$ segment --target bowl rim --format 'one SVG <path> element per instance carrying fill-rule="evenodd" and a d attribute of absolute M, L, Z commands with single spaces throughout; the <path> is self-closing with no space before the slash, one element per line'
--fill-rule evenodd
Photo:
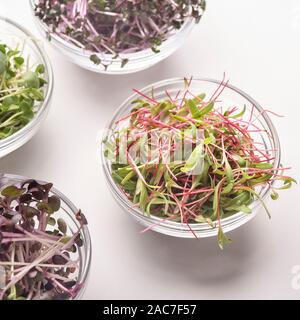
<path fill-rule="evenodd" d="M 102 135 L 101 146 L 101 157 L 103 170 L 110 189 L 114 195 L 128 210 L 133 215 L 140 220 L 148 221 L 153 226 L 159 226 L 181 232 L 190 231 L 189 227 L 180 222 L 166 221 L 163 219 L 152 215 L 149 217 L 144 214 L 139 208 L 133 208 L 132 203 L 123 193 L 114 181 L 110 173 L 110 166 L 109 162 L 104 155 L 103 141 L 107 138 L 107 131 Z M 212 228 L 208 223 L 191 223 L 190 225 L 195 232 L 204 232 L 208 230 L 215 230 L 220 225 L 224 228 L 243 220 L 255 216 L 254 209 L 261 204 L 261 200 L 264 201 L 271 191 L 271 186 L 275 183 L 272 180 L 271 185 L 264 186 L 260 193 L 260 200 L 256 199 L 248 206 L 254 211 L 250 214 L 239 212 L 226 218 L 221 219 L 220 223 L 216 221 L 216 227 Z M 273 162 L 276 169 L 280 169 L 281 159 L 281 149 L 280 140 L 276 129 L 272 121 L 269 116 L 258 102 L 249 95 L 233 85 L 227 83 L 226 88 L 241 96 L 254 106 L 260 113 L 266 123 L 276 150 L 275 157 Z M 178 83 L 182 83 L 186 78 L 177 77 L 156 82 L 141 89 L 139 92 L 145 93 L 153 89 L 158 89 L 161 87 Z M 117 120 L 121 112 L 124 111 L 130 107 L 130 102 L 135 99 L 138 95 L 137 93 L 133 93 L 125 100 L 115 112 L 111 120 L 106 127 L 108 130 L 112 128 Z M 206 82 L 219 85 L 223 82 L 209 78 L 200 78 L 192 78 L 192 82 Z"/>
<path fill-rule="evenodd" d="M 124 58 L 128 58 L 130 62 L 135 62 L 156 56 L 160 54 L 172 46 L 175 41 L 178 34 L 182 34 L 184 31 L 187 33 L 192 30 L 196 23 L 194 18 L 188 16 L 182 27 L 164 41 L 159 47 L 160 52 L 154 53 L 151 48 L 140 50 L 139 52 L 120 54 L 122 57 L 113 58 L 114 54 L 108 54 L 84 49 L 72 44 L 65 40 L 54 32 L 50 32 L 48 26 L 39 19 L 35 14 L 35 8 L 34 10 L 36 0 L 29 0 L 30 6 L 35 19 L 44 32 L 49 33 L 52 39 L 56 41 L 65 48 L 69 50 L 73 53 L 84 58 L 90 59 L 91 54 L 101 55 L 104 61 L 109 63 L 113 63 L 120 64 Z"/>
<path fill-rule="evenodd" d="M 85 239 L 84 249 L 86 254 L 85 262 L 82 268 L 80 282 L 83 284 L 78 293 L 73 300 L 78 300 L 83 294 L 85 290 L 88 277 L 90 273 L 92 257 L 92 247 L 91 236 L 89 230 L 88 225 L 84 225 L 81 231 Z M 68 208 L 75 214 L 79 211 L 72 201 L 64 194 L 53 186 L 50 191 L 61 199 L 63 203 L 65 203 Z M 0 183 L 2 178 L 14 181 L 22 181 L 30 179 L 24 176 L 12 174 L 0 173 Z M 78 223 L 74 216 L 63 210 L 64 214 L 67 214 L 68 216 L 77 227 Z M 34 179 L 40 183 L 46 183 L 46 181 Z"/>
<path fill-rule="evenodd" d="M 23 33 L 31 42 L 37 51 L 45 67 L 45 72 L 48 78 L 47 81 L 47 86 L 46 93 L 44 99 L 40 104 L 38 110 L 35 114 L 33 119 L 25 126 L 18 131 L 6 138 L 0 140 L 0 150 L 7 147 L 28 134 L 43 118 L 47 113 L 49 108 L 49 104 L 52 96 L 54 84 L 54 80 L 53 69 L 49 58 L 43 47 L 40 44 L 41 40 L 39 40 L 29 31 L 18 23 L 11 19 L 4 16 L 0 15 L 0 21 L 4 22 L 9 24 Z"/>

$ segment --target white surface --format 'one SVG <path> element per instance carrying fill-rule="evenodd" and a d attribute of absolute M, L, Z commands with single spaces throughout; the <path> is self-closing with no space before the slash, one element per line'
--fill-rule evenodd
<path fill-rule="evenodd" d="M 150 232 L 139 235 L 140 226 L 118 208 L 107 188 L 98 159 L 99 145 L 96 133 L 107 124 L 114 111 L 131 92 L 131 88 L 139 88 L 156 81 L 176 76 L 198 76 L 221 78 L 224 70 L 233 84 L 250 94 L 263 105 L 287 116 L 283 119 L 274 119 L 282 142 L 284 163 L 293 167 L 291 174 L 300 180 L 300 153 L 298 144 L 300 108 L 299 104 L 300 80 L 300 0 L 254 0 L 250 1 L 230 0 L 208 0 L 207 10 L 200 24 L 183 47 L 169 59 L 146 71 L 128 76 L 106 76 L 93 74 L 71 64 L 46 44 L 55 71 L 55 90 L 50 115 L 37 136 L 23 147 L 0 161 L 0 171 L 52 181 L 84 211 L 89 219 L 93 245 L 93 259 L 89 284 L 85 295 L 86 299 L 148 299 L 273 298 L 300 298 L 300 291 L 294 290 L 291 285 L 293 265 L 300 265 L 300 236 L 299 187 L 283 192 L 278 202 L 269 202 L 273 217 L 270 222 L 263 212 L 248 224 L 230 234 L 234 242 L 222 252 L 218 249 L 215 239 L 191 240 L 176 239 Z M 27 0 L 1 0 L 0 11 L 36 33 Z"/>

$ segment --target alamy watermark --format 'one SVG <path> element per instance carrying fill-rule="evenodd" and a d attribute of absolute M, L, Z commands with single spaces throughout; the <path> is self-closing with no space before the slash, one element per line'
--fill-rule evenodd
<path fill-rule="evenodd" d="M 105 156 L 112 164 L 131 165 L 137 164 L 141 165 L 146 164 L 180 164 L 185 163 L 189 172 L 196 175 L 202 172 L 203 168 L 206 140 L 204 134 L 204 129 L 195 129 L 171 130 L 167 128 L 146 133 L 134 129 L 131 131 L 109 131 L 105 132 L 106 139 L 104 139 L 102 147 Z"/>

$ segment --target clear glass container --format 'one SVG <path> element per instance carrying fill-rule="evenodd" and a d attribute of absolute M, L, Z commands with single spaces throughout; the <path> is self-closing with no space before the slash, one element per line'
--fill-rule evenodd
<path fill-rule="evenodd" d="M 90 234 L 87 226 L 83 226 L 80 232 L 81 238 L 84 243 L 82 247 L 78 247 L 78 250 L 74 257 L 75 258 L 79 258 L 80 263 L 80 267 L 77 276 L 77 282 L 83 285 L 82 286 L 74 299 L 75 300 L 81 299 L 85 291 L 88 279 L 91 263 L 91 257 L 92 253 L 91 240 Z M 75 218 L 76 213 L 79 211 L 73 203 L 62 193 L 53 187 L 51 190 L 50 195 L 54 195 L 60 198 L 61 202 L 61 209 L 57 212 L 52 215 L 56 218 L 63 218 L 67 225 L 70 231 L 69 235 L 73 234 L 79 230 L 80 224 Z M 9 174 L 0 174 L 0 190 L 9 185 L 13 184 L 17 184 L 23 182 L 24 180 L 28 180 L 28 178 L 20 176 Z M 45 182 L 37 180 L 41 183 L 45 183 Z"/>
<path fill-rule="evenodd" d="M 32 138 L 39 129 L 49 110 L 53 88 L 53 74 L 50 62 L 42 46 L 42 43 L 36 39 L 31 33 L 15 22 L 7 18 L 0 16 L 0 42 L 6 43 L 8 45 L 13 48 L 18 44 L 24 44 L 24 57 L 30 56 L 30 64 L 43 64 L 45 67 L 45 71 L 44 76 L 47 83 L 45 86 L 45 99 L 37 105 L 37 110 L 34 117 L 27 125 L 17 132 L 10 136 L 4 139 L 0 139 L 0 158 L 10 153 L 20 147 Z"/>
<path fill-rule="evenodd" d="M 113 59 L 113 55 L 109 54 L 106 54 L 101 57 L 102 62 L 108 66 L 107 70 L 101 65 L 94 64 L 90 59 L 90 56 L 95 52 L 84 50 L 66 41 L 57 35 L 51 32 L 46 24 L 42 22 L 39 18 L 35 16 L 34 8 L 38 0 L 29 0 L 37 27 L 43 36 L 47 39 L 51 38 L 50 43 L 67 58 L 72 62 L 84 68 L 98 73 L 113 74 L 127 74 L 132 73 L 146 69 L 158 63 L 174 53 L 177 49 L 181 47 L 196 24 L 194 18 L 188 18 L 182 27 L 159 46 L 160 53 L 154 53 L 150 48 L 139 52 L 127 54 L 122 54 L 122 59 L 127 59 L 130 61 L 123 67 L 121 67 L 123 61 L 119 58 Z"/>
<path fill-rule="evenodd" d="M 242 108 L 246 105 L 246 110 L 245 117 L 249 116 L 253 107 L 253 119 L 257 118 L 255 124 L 260 128 L 264 129 L 266 132 L 253 134 L 253 138 L 264 145 L 265 149 L 274 151 L 269 151 L 269 155 L 274 158 L 273 163 L 275 169 L 280 168 L 280 159 L 281 155 L 279 138 L 275 128 L 269 116 L 257 102 L 247 94 L 235 87 L 228 84 L 221 95 L 222 106 L 236 106 Z M 109 188 L 117 202 L 122 208 L 145 227 L 163 234 L 177 237 L 188 238 L 193 238 L 194 236 L 189 227 L 185 224 L 169 221 L 165 221 L 155 216 L 146 216 L 138 207 L 133 207 L 132 203 L 114 181 L 111 174 L 111 164 L 104 155 L 104 149 L 102 145 L 101 159 L 104 172 Z M 150 96 L 154 93 L 155 99 L 158 100 L 166 98 L 166 90 L 171 96 L 175 96 L 179 91 L 183 92 L 184 84 L 184 79 L 179 78 L 162 81 L 149 86 L 139 91 Z M 260 201 L 256 200 L 249 206 L 252 210 L 252 214 L 248 214 L 240 212 L 221 220 L 221 224 L 224 232 L 228 232 L 237 228 L 249 221 L 258 213 L 262 206 Z M 103 137 L 103 141 L 110 139 L 110 135 L 116 128 L 116 121 L 124 117 L 129 114 L 132 107 L 131 102 L 141 96 L 134 94 L 122 104 L 113 117 Z M 190 91 L 196 95 L 204 92 L 209 96 L 213 94 L 220 84 L 220 81 L 209 79 L 193 79 L 190 86 Z M 218 227 L 212 228 L 208 223 L 194 223 L 189 225 L 199 238 L 216 236 L 218 232 Z M 271 189 L 270 184 L 257 190 L 262 200 L 265 200 L 270 195 Z M 214 106 L 219 107 L 221 102 L 216 102 Z"/>

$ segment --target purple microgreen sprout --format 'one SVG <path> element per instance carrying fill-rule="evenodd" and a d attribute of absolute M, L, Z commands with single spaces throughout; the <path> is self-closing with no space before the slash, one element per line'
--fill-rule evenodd
<path fill-rule="evenodd" d="M 78 282 L 78 275 L 81 263 L 79 253 L 80 247 L 84 245 L 81 233 L 83 226 L 87 224 L 86 219 L 80 210 L 74 217 L 80 225 L 75 231 L 70 229 L 67 223 L 59 213 L 63 211 L 60 198 L 51 192 L 52 188 L 52 183 L 43 184 L 33 180 L 27 180 L 20 183 L 5 186 L 1 189 L 0 198 L 0 267 L 4 268 L 6 275 L 4 284 L 0 289 L 0 300 L 41 300 L 74 299 L 82 287 L 82 283 Z"/>
<path fill-rule="evenodd" d="M 151 49 L 155 53 L 160 52 L 160 45 L 179 30 L 188 19 L 194 19 L 198 24 L 206 6 L 205 0 L 162 0 L 158 1 L 138 0 L 37 0 L 35 8 L 35 13 L 38 18 L 49 27 L 48 38 L 51 41 L 51 33 L 55 34 L 64 40 L 86 51 L 92 52 L 90 59 L 95 65 L 101 65 L 106 69 L 110 63 L 106 61 L 106 54 L 112 56 L 112 60 L 119 58 L 121 59 L 121 67 L 124 67 L 129 61 L 125 54 L 137 53 L 146 49 Z"/>

